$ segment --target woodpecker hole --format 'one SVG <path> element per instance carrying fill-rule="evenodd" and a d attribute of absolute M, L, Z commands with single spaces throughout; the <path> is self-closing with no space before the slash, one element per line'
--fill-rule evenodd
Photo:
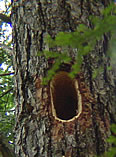
<path fill-rule="evenodd" d="M 69 120 L 76 116 L 78 113 L 78 93 L 75 84 L 75 80 L 71 78 L 70 77 L 67 72 L 61 71 L 62 72 L 58 72 L 54 77 L 51 82 L 51 88 L 50 86 L 51 91 L 51 95 L 52 109 L 53 115 L 57 118 L 63 120 Z"/>

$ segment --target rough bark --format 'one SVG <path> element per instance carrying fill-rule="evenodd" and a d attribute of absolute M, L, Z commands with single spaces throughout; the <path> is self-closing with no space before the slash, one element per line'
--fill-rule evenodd
<path fill-rule="evenodd" d="M 54 82 L 50 82 L 48 85 L 44 86 L 41 83 L 42 78 L 46 74 L 49 67 L 49 63 L 43 56 L 39 57 L 37 56 L 38 52 L 47 49 L 47 46 L 45 42 L 45 37 L 48 33 L 54 38 L 57 33 L 61 31 L 68 32 L 74 31 L 79 24 L 83 23 L 90 27 L 92 26 L 88 18 L 91 15 L 101 16 L 100 15 L 101 10 L 109 4 L 108 0 L 95 1 L 91 0 L 86 1 L 74 0 L 43 0 L 24 0 L 20 1 L 14 1 L 12 6 L 12 22 L 13 30 L 14 52 L 13 59 L 14 57 L 15 81 L 15 93 L 16 115 L 15 140 L 15 152 L 20 157 L 63 157 L 61 156 L 70 157 L 92 157 L 101 154 L 107 150 L 109 145 L 106 140 L 110 133 L 110 123 L 115 122 L 116 120 L 115 94 L 116 86 L 114 82 L 115 79 L 113 75 L 113 71 L 109 71 L 108 68 L 110 61 L 106 56 L 106 52 L 108 43 L 108 39 L 107 35 L 104 35 L 101 41 L 97 43 L 95 50 L 91 52 L 88 56 L 84 57 L 81 71 L 73 81 L 77 83 L 78 88 L 74 87 L 77 93 L 77 99 L 78 103 L 77 112 L 79 112 L 79 106 L 80 108 L 80 114 L 73 112 L 73 119 L 64 120 L 57 117 L 53 109 L 53 94 L 56 87 L 52 87 Z M 94 79 L 92 78 L 93 70 L 101 65 L 104 70 Z M 73 54 L 73 51 L 69 52 Z"/>

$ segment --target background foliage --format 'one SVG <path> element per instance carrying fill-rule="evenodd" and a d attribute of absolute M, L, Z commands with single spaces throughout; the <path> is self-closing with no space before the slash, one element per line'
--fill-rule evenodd
<path fill-rule="evenodd" d="M 11 28 L 12 30 L 11 25 L 3 21 L 4 18 L 2 16 L 2 14 L 8 16 L 10 15 L 11 9 L 11 4 L 9 0 L 3 0 L 5 1 L 0 1 L 0 17 L 2 17 L 2 19 L 0 19 L 0 135 L 1 133 L 3 134 L 7 137 L 10 142 L 13 142 L 13 136 L 14 118 L 14 111 L 13 94 L 14 96 L 13 89 L 13 75 L 12 56 L 12 45 Z"/>

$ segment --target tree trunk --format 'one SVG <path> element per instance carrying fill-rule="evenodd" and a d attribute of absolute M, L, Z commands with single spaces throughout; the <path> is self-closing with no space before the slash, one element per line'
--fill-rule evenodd
<path fill-rule="evenodd" d="M 91 15 L 101 16 L 100 15 L 101 10 L 109 4 L 108 0 L 95 1 L 87 0 L 82 1 L 78 0 L 52 0 L 54 1 L 46 0 L 25 0 L 23 1 L 14 1 L 12 6 L 12 20 L 13 30 L 14 52 L 13 58 L 15 73 L 15 94 L 16 116 L 15 139 L 15 152 L 20 157 L 92 157 L 96 155 L 99 155 L 108 150 L 109 145 L 106 140 L 110 133 L 110 124 L 116 121 L 115 93 L 116 87 L 114 81 L 113 71 L 108 71 L 108 66 L 110 66 L 110 61 L 106 56 L 106 52 L 108 43 L 108 39 L 107 35 L 104 35 L 101 41 L 97 43 L 95 50 L 88 55 L 84 57 L 80 73 L 73 80 L 68 76 L 67 65 L 62 71 L 62 67 L 54 77 L 46 86 L 41 83 L 42 78 L 46 75 L 48 69 L 50 68 L 49 61 L 42 56 L 37 56 L 38 52 L 47 49 L 45 37 L 48 33 L 53 39 L 57 33 L 61 31 L 66 32 L 73 32 L 77 28 L 78 24 L 85 23 L 88 27 L 92 26 L 88 18 Z M 94 80 L 92 77 L 94 69 L 99 68 L 99 66 L 103 66 L 103 70 Z M 69 53 L 73 53 L 73 51 Z"/>

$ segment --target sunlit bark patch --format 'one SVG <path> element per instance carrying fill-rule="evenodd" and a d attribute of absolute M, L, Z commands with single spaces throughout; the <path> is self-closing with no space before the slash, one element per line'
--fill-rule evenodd
<path fill-rule="evenodd" d="M 51 99 L 52 109 L 52 113 L 55 118 L 62 121 L 70 121 L 79 116 L 82 110 L 81 100 L 81 96 L 79 91 L 78 88 L 78 84 L 77 80 L 73 79 L 70 78 L 67 72 L 61 71 L 56 74 L 52 80 L 50 86 Z"/>

